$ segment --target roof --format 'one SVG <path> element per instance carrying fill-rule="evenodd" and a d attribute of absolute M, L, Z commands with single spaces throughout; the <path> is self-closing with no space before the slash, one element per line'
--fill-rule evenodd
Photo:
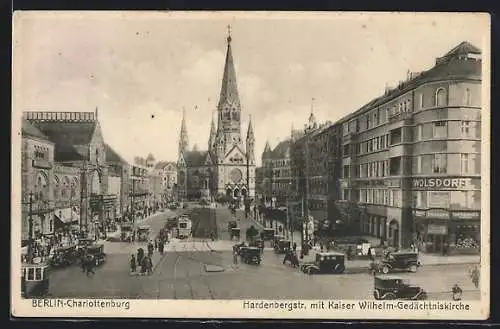
<path fill-rule="evenodd" d="M 291 140 L 287 140 L 280 142 L 272 151 L 270 157 L 275 158 L 283 158 L 287 157 L 287 152 L 289 152 L 291 142 L 289 141 Z"/>
<path fill-rule="evenodd" d="M 146 159 L 147 160 L 155 160 L 155 158 L 152 153 L 149 153 Z"/>
<path fill-rule="evenodd" d="M 55 143 L 55 152 L 54 157 L 55 161 L 65 161 L 82 160 L 88 158 L 88 149 L 87 147 L 91 141 L 97 125 L 95 121 L 93 122 L 39 122 L 33 123 L 37 128 L 49 138 L 49 140 Z"/>
<path fill-rule="evenodd" d="M 319 252 L 316 254 L 321 255 L 329 255 L 344 256 L 344 253 L 337 252 L 333 251 L 328 251 L 326 252 Z"/>
<path fill-rule="evenodd" d="M 466 41 L 464 41 L 446 53 L 443 57 L 447 57 L 466 54 L 471 54 L 469 53 L 476 54 L 481 54 L 481 50 L 477 47 Z"/>
<path fill-rule="evenodd" d="M 184 153 L 184 159 L 187 167 L 200 167 L 205 165 L 205 161 L 208 151 L 198 151 L 192 150 L 194 151 L 188 151 Z"/>
<path fill-rule="evenodd" d="M 459 45 L 450 51 L 442 58 L 449 57 L 449 60 L 443 61 L 417 76 L 401 84 L 387 93 L 372 100 L 356 111 L 339 120 L 339 122 L 344 122 L 377 106 L 382 105 L 391 100 L 421 85 L 429 82 L 449 79 L 466 78 L 470 78 L 481 79 L 481 62 L 476 60 L 467 60 L 455 58 L 453 55 L 457 55 L 469 48 L 472 50 L 480 51 L 475 47 L 467 42 Z"/>
<path fill-rule="evenodd" d="M 220 97 L 219 102 L 219 106 L 223 104 L 233 104 L 237 106 L 240 104 L 238 90 L 236 80 L 236 74 L 233 59 L 231 47 L 231 39 L 228 39 L 228 43 L 223 76 L 222 81 Z"/>
<path fill-rule="evenodd" d="M 107 162 L 112 162 L 127 163 L 127 161 L 118 154 L 110 145 L 105 143 L 106 159 Z"/>
<path fill-rule="evenodd" d="M 49 138 L 44 134 L 36 127 L 27 120 L 23 119 L 22 122 L 22 136 L 27 136 L 34 137 L 49 141 Z"/>

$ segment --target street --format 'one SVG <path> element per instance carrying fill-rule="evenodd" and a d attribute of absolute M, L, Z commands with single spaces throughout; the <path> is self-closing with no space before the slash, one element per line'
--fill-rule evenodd
<path fill-rule="evenodd" d="M 236 241 L 230 242 L 226 223 L 233 218 L 227 208 L 205 209 L 195 209 L 196 220 L 201 222 L 197 227 L 215 231 L 218 237 L 216 241 L 200 238 L 196 233 L 194 238 L 184 241 L 173 240 L 167 247 L 164 255 L 155 255 L 153 263 L 154 270 L 152 276 L 133 276 L 129 274 L 129 256 L 141 245 L 117 242 L 105 242 L 105 250 L 108 259 L 96 272 L 94 276 L 87 277 L 78 266 L 54 270 L 51 277 L 50 292 L 53 297 L 71 297 L 163 299 L 330 299 L 373 299 L 373 278 L 367 271 L 368 262 L 360 261 L 346 262 L 346 272 L 340 275 L 307 275 L 282 263 L 283 255 L 277 255 L 268 247 L 264 252 L 261 265 L 233 264 L 231 247 Z M 451 299 L 451 287 L 456 283 L 464 290 L 463 297 L 468 300 L 480 300 L 479 290 L 474 287 L 468 275 L 471 264 L 424 265 L 415 273 L 399 273 L 395 274 L 426 290 L 430 299 Z M 152 216 L 142 222 L 152 227 L 151 237 L 155 236 L 168 216 L 172 216 L 174 212 L 169 211 Z M 237 216 L 243 239 L 247 228 L 253 225 L 260 229 L 255 223 L 239 212 Z"/>

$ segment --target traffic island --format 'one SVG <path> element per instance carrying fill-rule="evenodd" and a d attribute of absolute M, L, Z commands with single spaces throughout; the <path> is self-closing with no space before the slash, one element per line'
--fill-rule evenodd
<path fill-rule="evenodd" d="M 216 265 L 204 264 L 205 273 L 206 272 L 210 273 L 219 272 L 224 272 L 225 270 L 226 269 L 222 266 Z"/>

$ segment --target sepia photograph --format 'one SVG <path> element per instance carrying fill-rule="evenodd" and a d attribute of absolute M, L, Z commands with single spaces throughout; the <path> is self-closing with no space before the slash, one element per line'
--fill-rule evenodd
<path fill-rule="evenodd" d="M 32 317 L 301 318 L 484 319 L 489 316 L 489 276 L 490 16 L 473 13 L 424 13 L 136 12 L 18 11 L 13 17 L 12 199 L 11 232 L 12 242 L 11 311 L 14 316 Z"/>

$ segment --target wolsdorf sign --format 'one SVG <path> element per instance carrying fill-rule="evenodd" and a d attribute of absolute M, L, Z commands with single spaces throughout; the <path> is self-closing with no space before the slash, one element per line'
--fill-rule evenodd
<path fill-rule="evenodd" d="M 412 183 L 413 188 L 426 189 L 459 189 L 464 188 L 470 186 L 471 182 L 471 178 L 465 178 L 448 177 L 444 178 L 413 178 Z"/>

